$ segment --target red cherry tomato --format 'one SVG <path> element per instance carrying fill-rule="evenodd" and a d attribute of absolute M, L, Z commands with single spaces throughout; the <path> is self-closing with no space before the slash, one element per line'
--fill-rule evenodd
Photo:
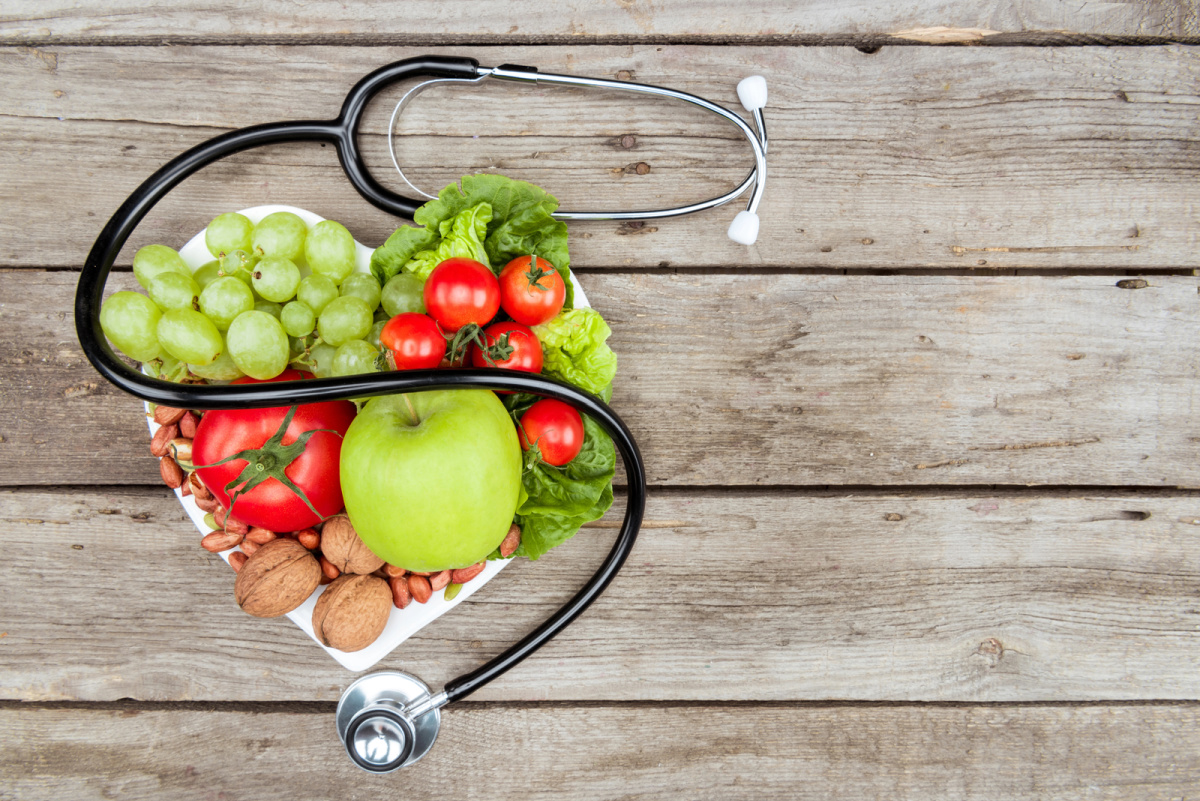
<path fill-rule="evenodd" d="M 427 312 L 447 333 L 454 333 L 470 322 L 483 327 L 494 318 L 500 307 L 500 287 L 495 275 L 484 265 L 474 260 L 463 258 L 451 258 L 440 263 L 430 274 L 424 286 L 423 295 Z"/>
<path fill-rule="evenodd" d="M 355 416 L 355 406 L 347 400 L 299 405 L 282 440 L 283 445 L 290 444 L 307 431 L 321 429 L 308 440 L 302 453 L 284 468 L 284 475 L 300 489 L 320 514 L 314 514 L 302 498 L 276 478 L 269 478 L 236 498 L 232 511 L 233 516 L 249 525 L 280 532 L 294 531 L 317 524 L 323 517 L 338 513 L 344 506 L 340 484 L 340 450 L 343 436 Z M 259 449 L 278 431 L 289 411 L 289 407 L 239 410 L 213 410 L 205 413 L 198 426 L 194 440 L 192 458 L 195 465 L 211 465 L 241 451 Z M 197 468 L 197 475 L 224 508 L 230 509 L 230 498 L 224 487 L 241 476 L 247 465 L 247 460 L 238 459 L 220 465 Z M 310 379 L 311 374 L 295 370 L 288 370 L 268 382 Z M 235 384 L 261 383 L 253 378 L 241 378 Z"/>
<path fill-rule="evenodd" d="M 584 430 L 581 416 L 571 405 L 553 399 L 542 399 L 533 404 L 521 418 L 518 432 L 523 449 L 528 450 L 534 442 L 538 447 L 543 461 L 556 466 L 566 465 L 580 453 L 584 439 Z"/>
<path fill-rule="evenodd" d="M 397 369 L 429 369 L 436 368 L 446 355 L 447 342 L 435 321 L 427 315 L 416 313 L 403 313 L 391 318 L 380 332 L 380 341 L 383 346 L 391 350 Z"/>
<path fill-rule="evenodd" d="M 562 278 L 550 262 L 533 256 L 521 256 L 509 262 L 501 272 L 499 280 L 502 306 L 506 313 L 515 321 L 530 326 L 541 324 L 555 317 L 563 307 L 565 296 L 565 286 Z"/>
<path fill-rule="evenodd" d="M 486 343 L 491 348 L 501 341 L 503 334 L 508 334 L 507 344 L 513 351 L 506 359 L 493 356 L 494 365 L 489 364 L 482 350 L 476 346 L 472 348 L 472 364 L 476 367 L 485 367 L 494 366 L 498 368 L 517 370 L 540 374 L 543 364 L 543 354 L 539 340 L 529 327 L 516 322 L 503 322 L 490 325 L 483 332 Z"/>

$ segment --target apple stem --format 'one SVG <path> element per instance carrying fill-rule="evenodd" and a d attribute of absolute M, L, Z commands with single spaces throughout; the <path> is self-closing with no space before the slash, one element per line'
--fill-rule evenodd
<path fill-rule="evenodd" d="M 408 394 L 404 394 L 403 397 L 412 418 L 412 425 L 415 426 L 419 425 L 420 421 L 419 417 L 415 411 Z"/>

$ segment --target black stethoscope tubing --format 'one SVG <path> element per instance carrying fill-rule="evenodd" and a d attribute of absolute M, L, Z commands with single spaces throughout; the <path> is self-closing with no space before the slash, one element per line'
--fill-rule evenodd
<path fill-rule="evenodd" d="M 125 363 L 112 351 L 99 325 L 99 314 L 105 283 L 119 252 L 144 216 L 182 180 L 224 156 L 263 145 L 301 141 L 334 142 L 346 176 L 362 196 L 382 210 L 410 220 L 421 203 L 387 190 L 370 175 L 357 145 L 358 126 L 369 99 L 392 83 L 412 77 L 475 77 L 478 64 L 474 59 L 427 56 L 394 62 L 362 78 L 349 93 L 336 120 L 281 122 L 248 127 L 215 137 L 183 153 L 155 172 L 128 197 L 102 230 L 88 256 L 79 280 L 75 304 L 76 329 L 85 356 L 103 377 L 127 393 L 156 404 L 201 410 L 263 408 L 416 391 L 470 388 L 527 392 L 568 402 L 591 417 L 611 436 L 626 468 L 628 487 L 625 515 L 613 547 L 599 568 L 577 594 L 530 634 L 476 670 L 448 682 L 443 689 L 446 704 L 465 697 L 525 659 L 578 617 L 606 588 L 626 560 L 635 541 L 645 511 L 646 485 L 644 466 L 634 438 L 620 417 L 602 400 L 567 383 L 518 371 L 483 369 L 402 371 L 303 381 L 236 385 L 183 385 L 148 377 Z"/>

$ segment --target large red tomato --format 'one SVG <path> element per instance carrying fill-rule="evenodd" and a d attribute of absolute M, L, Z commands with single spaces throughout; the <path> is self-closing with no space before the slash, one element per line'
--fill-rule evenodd
<path fill-rule="evenodd" d="M 234 483 L 235 499 L 231 514 L 247 524 L 282 533 L 303 529 L 341 511 L 344 506 L 339 477 L 340 452 L 343 437 L 356 414 L 353 402 L 334 401 L 286 407 L 246 410 L 215 410 L 204 413 L 193 442 L 193 464 L 210 466 L 197 468 L 197 475 L 222 506 L 230 510 L 230 495 L 225 488 L 240 478 L 254 480 L 257 473 L 270 476 L 245 492 L 235 492 L 242 484 Z M 272 381 L 297 380 L 311 375 L 288 369 Z M 274 476 L 281 472 L 310 501 L 316 512 L 298 494 Z M 293 407 L 295 412 L 280 440 L 272 442 Z M 300 437 L 319 428 L 308 438 L 301 452 L 293 446 Z M 243 451 L 246 457 L 215 464 Z M 251 461 L 263 465 L 263 470 L 247 469 Z M 239 379 L 236 383 L 258 383 L 253 379 Z"/>

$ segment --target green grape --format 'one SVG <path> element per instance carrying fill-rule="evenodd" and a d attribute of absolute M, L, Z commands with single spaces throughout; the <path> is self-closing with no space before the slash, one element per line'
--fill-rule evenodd
<path fill-rule="evenodd" d="M 212 282 L 199 294 L 199 310 L 213 321 L 214 325 L 221 331 L 225 331 L 236 317 L 243 312 L 254 309 L 255 300 L 249 284 L 233 276 L 223 276 Z"/>
<path fill-rule="evenodd" d="M 426 313 L 423 297 L 423 282 L 411 273 L 401 272 L 389 280 L 382 289 L 381 298 L 382 305 L 388 315 L 393 316 L 403 313 Z"/>
<path fill-rule="evenodd" d="M 290 212 L 275 212 L 262 219 L 254 228 L 252 236 L 252 252 L 260 257 L 275 256 L 295 261 L 303 255 L 308 228 L 301 218 Z"/>
<path fill-rule="evenodd" d="M 251 281 L 252 271 L 259 258 L 243 250 L 235 250 L 223 257 L 220 263 L 220 275 L 236 278 L 249 285 Z"/>
<path fill-rule="evenodd" d="M 321 343 L 314 346 L 311 351 L 310 356 L 312 364 L 312 372 L 318 378 L 327 378 L 333 376 L 332 365 L 337 349 L 324 343 Z"/>
<path fill-rule="evenodd" d="M 166 271 L 174 272 L 190 277 L 191 270 L 175 250 L 163 245 L 148 245 L 138 250 L 134 257 L 133 268 L 137 281 L 148 290 L 151 280 L 160 273 Z"/>
<path fill-rule="evenodd" d="M 200 290 L 204 289 L 213 281 L 221 276 L 221 265 L 220 261 L 214 259 L 206 263 L 196 270 L 192 277 L 197 283 Z"/>
<path fill-rule="evenodd" d="M 233 277 L 226 276 L 210 283 L 201 293 L 199 297 L 200 311 L 211 320 L 219 330 L 226 331 L 237 316 L 254 308 L 254 299 L 248 285 Z"/>
<path fill-rule="evenodd" d="M 353 273 L 342 282 L 340 290 L 342 296 L 356 296 L 364 300 L 373 313 L 380 306 L 381 292 L 378 280 L 371 273 Z"/>
<path fill-rule="evenodd" d="M 382 348 L 380 337 L 381 332 L 389 320 L 377 320 L 371 328 L 369 333 L 365 339 L 368 343 L 378 349 Z"/>
<path fill-rule="evenodd" d="M 267 313 L 279 320 L 281 317 L 282 307 L 280 304 L 264 300 L 256 300 L 254 307 L 255 310 Z"/>
<path fill-rule="evenodd" d="M 252 286 L 257 293 L 266 300 L 281 303 L 288 301 L 294 296 L 301 279 L 300 271 L 291 260 L 280 257 L 265 257 L 255 265 L 252 280 Z"/>
<path fill-rule="evenodd" d="M 206 246 L 212 255 L 219 258 L 236 250 L 251 251 L 251 236 L 254 225 L 248 218 L 238 213 L 226 213 L 217 216 L 207 227 L 205 233 Z"/>
<path fill-rule="evenodd" d="M 200 290 L 195 280 L 190 276 L 184 276 L 174 272 L 163 272 L 154 277 L 151 281 L 149 289 L 150 298 L 163 310 L 183 308 L 193 308 L 193 302 L 199 294 Z"/>
<path fill-rule="evenodd" d="M 190 365 L 202 367 L 214 363 L 224 348 L 224 343 L 220 334 L 213 322 L 199 312 L 192 309 L 173 309 L 163 313 L 157 325 L 157 334 L 162 347 L 173 357 Z"/>
<path fill-rule="evenodd" d="M 312 333 L 316 320 L 315 315 L 310 307 L 302 301 L 292 301 L 284 306 L 280 316 L 280 320 L 286 332 L 293 337 L 304 337 Z"/>
<path fill-rule="evenodd" d="M 375 363 L 379 351 L 369 343 L 361 339 L 356 339 L 345 343 L 338 347 L 332 362 L 332 372 L 334 376 L 343 376 L 375 372 L 379 371 Z"/>
<path fill-rule="evenodd" d="M 318 316 L 327 304 L 338 297 L 337 287 L 328 277 L 317 274 L 313 274 L 304 278 L 298 286 L 296 296 L 298 300 L 306 304 Z"/>
<path fill-rule="evenodd" d="M 335 284 L 339 284 L 354 271 L 356 250 L 354 239 L 347 229 L 339 223 L 328 219 L 317 224 L 309 231 L 305 244 L 305 260 L 314 273 L 325 275 L 331 279 Z"/>
<path fill-rule="evenodd" d="M 363 338 L 368 334 L 373 323 L 371 312 L 365 301 L 358 297 L 348 296 L 337 298 L 329 303 L 321 312 L 318 319 L 318 330 L 321 340 L 335 347 L 351 340 Z"/>
<path fill-rule="evenodd" d="M 241 313 L 228 328 L 227 339 L 229 352 L 236 366 L 251 377 L 262 380 L 277 377 L 286 367 L 290 356 L 287 336 L 276 319 L 265 312 L 251 310 Z"/>
<path fill-rule="evenodd" d="M 374 311 L 373 318 L 375 322 L 387 322 L 391 318 L 381 306 Z"/>
<path fill-rule="evenodd" d="M 187 365 L 192 373 L 204 379 L 228 381 L 242 377 L 244 374 L 233 361 L 226 348 L 216 360 L 207 365 Z"/>
<path fill-rule="evenodd" d="M 115 293 L 104 302 L 101 309 L 100 321 L 103 332 L 114 345 L 131 358 L 144 363 L 157 358 L 161 351 L 157 330 L 162 311 L 149 298 L 136 292 L 124 291 Z"/>

